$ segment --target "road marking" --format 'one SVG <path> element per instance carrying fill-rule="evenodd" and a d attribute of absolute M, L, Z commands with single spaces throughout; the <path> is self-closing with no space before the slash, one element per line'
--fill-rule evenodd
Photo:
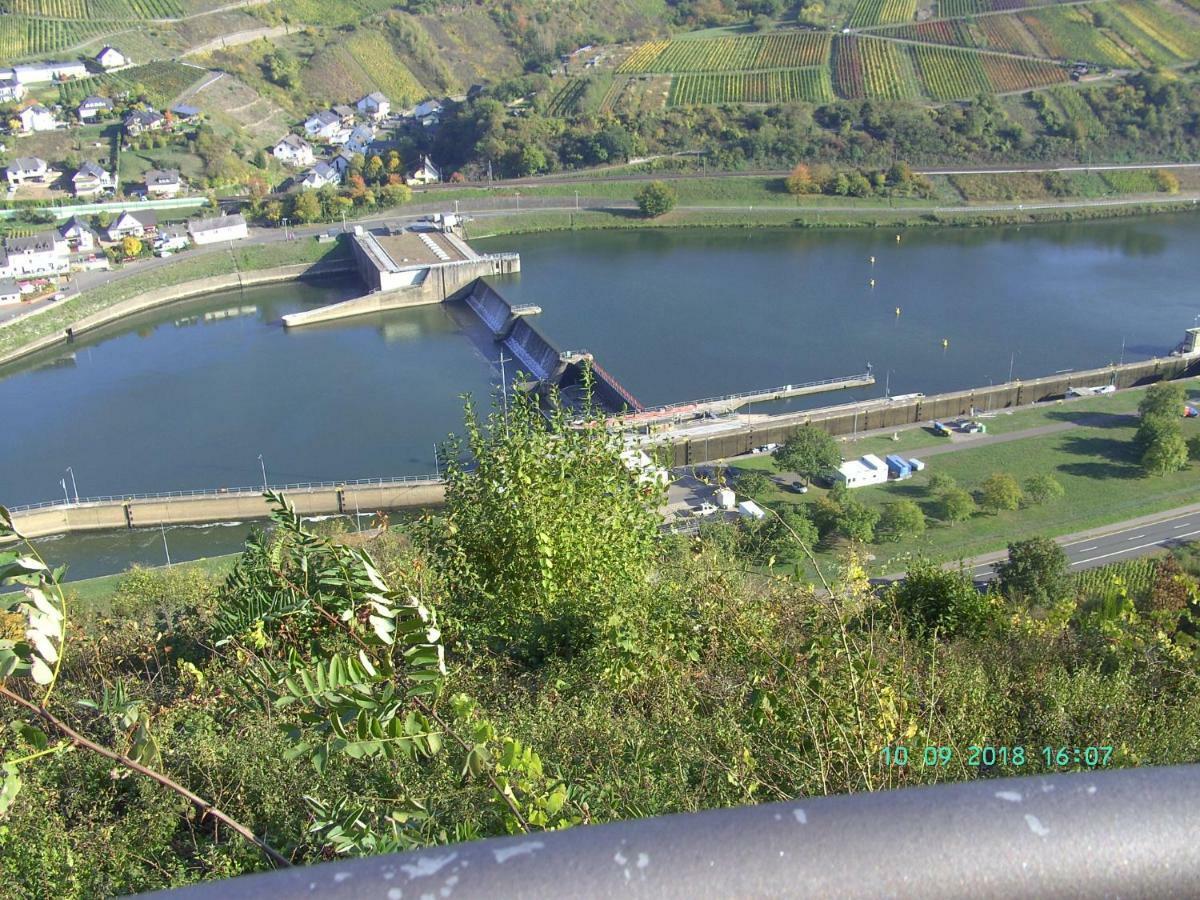
<path fill-rule="evenodd" d="M 1081 548 L 1081 552 L 1086 552 L 1097 549 L 1098 545 L 1094 545 L 1091 547 L 1085 548 Z"/>
<path fill-rule="evenodd" d="M 1186 523 L 1181 523 L 1173 526 L 1172 525 L 1173 529 L 1177 529 L 1187 527 L 1193 523 L 1185 522 Z"/>
<path fill-rule="evenodd" d="M 1061 546 L 1066 547 L 1084 543 L 1088 540 L 1094 540 L 1098 537 L 1109 537 L 1135 530 L 1141 527 L 1146 527 L 1146 523 L 1140 523 L 1139 525 L 1126 527 L 1126 528 L 1104 533 L 1100 535 L 1093 535 L 1086 538 L 1077 539 L 1068 543 L 1061 544 Z M 1189 512 L 1169 517 L 1154 521 L 1150 524 L 1158 525 L 1179 520 L 1188 518 L 1195 514 L 1194 510 Z"/>
<path fill-rule="evenodd" d="M 1137 540 L 1145 537 L 1145 533 L 1143 533 L 1143 534 L 1131 536 L 1130 540 Z"/>
<path fill-rule="evenodd" d="M 1144 544 L 1127 547 L 1118 550 L 1070 563 L 1071 567 L 1077 566 L 1119 555 L 1131 553 L 1151 547 L 1164 545 L 1168 538 L 1162 538 L 1162 539 Z M 1195 530 L 1172 537 L 1171 540 L 1192 536 L 1200 534 L 1200 530 Z"/>

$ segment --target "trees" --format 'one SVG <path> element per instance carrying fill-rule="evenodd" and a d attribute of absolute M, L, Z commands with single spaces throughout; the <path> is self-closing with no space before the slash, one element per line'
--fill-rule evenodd
<path fill-rule="evenodd" d="M 834 438 L 823 430 L 811 425 L 805 425 L 793 432 L 781 447 L 774 451 L 773 456 L 782 468 L 795 472 L 808 481 L 836 468 L 841 462 L 841 452 Z"/>
<path fill-rule="evenodd" d="M 1169 381 L 1161 381 L 1152 385 L 1147 389 L 1138 406 L 1138 413 L 1144 419 L 1152 417 L 1163 417 L 1174 420 L 1178 419 L 1187 400 L 1187 391 L 1181 383 Z"/>
<path fill-rule="evenodd" d="M 919 558 L 910 565 L 904 578 L 893 585 L 891 595 L 909 629 L 919 634 L 925 634 L 937 630 L 939 634 L 950 637 L 981 632 L 992 617 L 992 607 L 985 596 L 976 588 L 968 572 L 948 570 L 926 559 Z"/>
<path fill-rule="evenodd" d="M 677 196 L 674 190 L 664 182 L 656 180 L 650 182 L 637 192 L 635 199 L 643 216 L 653 218 L 663 215 L 673 209 L 677 201 Z"/>
<path fill-rule="evenodd" d="M 994 514 L 1005 510 L 1015 510 L 1019 508 L 1023 496 L 1020 486 L 1012 475 L 998 472 L 991 475 L 981 484 L 981 506 Z"/>
<path fill-rule="evenodd" d="M 957 487 L 957 482 L 951 475 L 938 471 L 929 476 L 928 485 L 929 491 L 935 495 L 942 494 Z"/>
<path fill-rule="evenodd" d="M 275 48 L 265 59 L 268 80 L 284 88 L 293 88 L 299 83 L 300 65 L 297 58 L 282 48 Z"/>
<path fill-rule="evenodd" d="M 748 470 L 739 473 L 736 480 L 735 485 L 737 492 L 752 498 L 758 498 L 764 495 L 771 487 L 771 479 L 763 473 L 755 470 Z"/>
<path fill-rule="evenodd" d="M 1010 600 L 1021 602 L 1029 606 L 1046 607 L 1066 597 L 1070 591 L 1070 579 L 1066 554 L 1061 547 L 1050 538 L 1039 536 L 1008 544 L 1009 558 L 995 567 L 1000 591 Z"/>
<path fill-rule="evenodd" d="M 1139 403 L 1138 410 L 1142 418 L 1133 442 L 1140 452 L 1140 464 L 1147 474 L 1163 475 L 1186 468 L 1189 456 L 1188 448 L 1183 439 L 1180 418 L 1183 407 L 1187 400 L 1187 392 L 1183 385 L 1175 382 L 1159 382 L 1149 387 Z"/>
<path fill-rule="evenodd" d="M 1189 460 L 1188 448 L 1182 436 L 1178 423 L 1173 423 L 1174 427 L 1163 430 L 1156 434 L 1144 451 L 1140 460 L 1142 468 L 1150 475 L 1164 475 L 1187 468 Z"/>
<path fill-rule="evenodd" d="M 801 544 L 810 548 L 819 540 L 818 530 L 812 520 L 800 509 L 794 506 L 784 506 L 775 514 L 768 513 L 767 518 L 749 526 L 747 543 L 754 560 L 760 564 L 766 564 L 773 560 L 797 559 L 803 555 Z"/>
<path fill-rule="evenodd" d="M 794 195 L 817 193 L 820 189 L 820 185 L 814 180 L 809 166 L 803 163 L 797 163 L 785 180 L 785 185 L 788 192 Z"/>
<path fill-rule="evenodd" d="M 1025 495 L 1032 504 L 1040 504 L 1060 498 L 1066 494 L 1061 484 L 1051 476 L 1046 474 L 1032 476 L 1026 480 L 1024 487 Z"/>
<path fill-rule="evenodd" d="M 304 224 L 317 221 L 321 216 L 321 202 L 315 193 L 311 191 L 301 191 L 294 199 L 291 217 L 298 223 Z"/>
<path fill-rule="evenodd" d="M 836 530 L 848 539 L 870 544 L 875 538 L 875 530 L 880 518 L 879 512 L 853 497 L 847 497 L 841 505 L 841 509 L 836 521 Z"/>
<path fill-rule="evenodd" d="M 126 258 L 138 257 L 142 252 L 143 248 L 142 241 L 134 235 L 126 235 L 122 240 L 121 244 L 123 253 Z"/>
<path fill-rule="evenodd" d="M 941 519 L 951 524 L 965 521 L 973 516 L 977 509 L 976 502 L 968 492 L 960 488 L 955 487 L 945 491 L 938 500 L 938 514 Z"/>
<path fill-rule="evenodd" d="M 875 533 L 880 540 L 898 541 L 906 537 L 918 536 L 924 533 L 926 528 L 925 515 L 917 504 L 911 500 L 904 499 L 885 503 Z"/>

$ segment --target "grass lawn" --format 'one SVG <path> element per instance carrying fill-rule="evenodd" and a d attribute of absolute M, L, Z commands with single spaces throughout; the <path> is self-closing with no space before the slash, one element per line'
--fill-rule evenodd
<path fill-rule="evenodd" d="M 68 594 L 73 596 L 76 601 L 95 611 L 106 612 L 108 608 L 108 600 L 116 590 L 125 572 L 111 575 L 69 582 L 63 587 Z M 240 554 L 230 554 L 174 564 L 174 569 L 197 569 L 214 576 L 224 576 L 231 570 Z"/>
<path fill-rule="evenodd" d="M 873 571 L 882 574 L 903 569 L 908 556 L 920 553 L 942 562 L 1003 549 L 1010 540 L 1035 534 L 1055 536 L 1080 531 L 1200 501 L 1200 464 L 1193 463 L 1187 470 L 1162 477 L 1143 476 L 1132 441 L 1136 428 L 1135 410 L 1142 391 L 1132 390 L 1117 394 L 1043 406 L 988 420 L 989 432 L 997 433 L 1063 424 L 1072 426 L 1067 430 L 995 444 L 985 444 L 928 458 L 928 469 L 909 480 L 855 490 L 854 497 L 876 508 L 893 499 L 911 499 L 924 509 L 930 524 L 922 538 L 875 545 Z M 1004 471 L 1021 481 L 1038 474 L 1050 474 L 1065 488 L 1065 497 L 1047 504 L 994 515 L 980 513 L 965 523 L 945 526 L 936 520 L 935 501 L 927 486 L 933 472 L 949 474 L 965 489 L 974 492 L 991 473 Z M 851 458 L 863 453 L 910 452 L 946 443 L 922 428 L 900 432 L 901 440 L 893 443 L 888 436 L 874 436 L 846 445 L 845 456 Z M 777 486 L 761 499 L 772 505 L 811 503 L 823 493 L 817 487 L 802 497 Z M 730 461 L 732 469 L 778 470 L 768 455 Z M 1185 438 L 1200 435 L 1200 422 L 1181 419 Z M 1200 396 L 1200 387 L 1194 379 L 1188 385 L 1193 398 Z M 837 554 L 827 551 L 822 558 L 831 563 Z"/>

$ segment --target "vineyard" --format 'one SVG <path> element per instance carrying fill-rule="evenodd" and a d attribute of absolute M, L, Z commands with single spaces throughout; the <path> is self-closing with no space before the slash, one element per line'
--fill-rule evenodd
<path fill-rule="evenodd" d="M 1114 31 L 1152 64 L 1171 65 L 1200 56 L 1200 29 L 1146 0 L 1103 5 L 1105 20 Z"/>
<path fill-rule="evenodd" d="M 568 78 L 565 83 L 552 97 L 547 107 L 547 115 L 555 117 L 563 117 L 574 111 L 580 99 L 586 90 L 588 83 L 587 79 L 578 77 Z"/>
<path fill-rule="evenodd" d="M 916 16 L 916 0 L 858 0 L 849 21 L 850 28 L 870 27 L 876 25 L 909 22 Z"/>
<path fill-rule="evenodd" d="M 8 15 L 0 17 L 0 60 L 9 61 L 37 55 L 53 53 L 85 41 L 89 38 L 112 30 L 112 23 L 75 21 L 71 22 L 49 19 L 37 19 Z"/>
<path fill-rule="evenodd" d="M 991 86 L 981 60 L 981 54 L 930 45 L 913 45 L 912 50 L 927 94 L 937 100 L 968 99 L 982 93 L 991 92 Z"/>
<path fill-rule="evenodd" d="M 937 20 L 894 27 L 877 33 L 883 36 L 905 40 L 968 47 L 975 45 L 975 40 L 966 22 L 962 20 Z"/>
<path fill-rule="evenodd" d="M 862 57 L 859 38 L 851 35 L 841 35 L 835 40 L 833 50 L 833 80 L 836 91 L 839 96 L 850 99 L 856 99 L 865 97 Z"/>
<path fill-rule="evenodd" d="M 1123 561 L 1078 573 L 1074 578 L 1074 584 L 1077 595 L 1083 602 L 1096 604 L 1115 613 L 1117 604 L 1125 597 L 1136 603 L 1149 597 L 1158 568 L 1158 560 L 1153 558 L 1141 558 Z"/>
<path fill-rule="evenodd" d="M 136 19 L 167 19 L 180 17 L 185 13 L 178 0 L 3 0 L 3 5 L 10 13 L 37 18 L 128 21 Z"/>
<path fill-rule="evenodd" d="M 895 100 L 916 98 L 920 94 L 909 57 L 904 51 L 904 45 L 878 40 L 864 38 L 860 41 L 865 94 L 867 98 Z"/>
<path fill-rule="evenodd" d="M 1050 57 L 1071 60 L 1085 60 L 1116 67 L 1137 67 L 1137 62 L 1110 37 L 1095 27 L 1092 13 L 1087 7 L 1063 7 L 1039 10 L 1019 15 L 1020 20 L 1033 34 Z"/>
<path fill-rule="evenodd" d="M 668 104 L 672 106 L 720 103 L 778 103 L 800 100 L 817 103 L 829 102 L 834 99 L 828 70 L 824 66 L 776 71 L 740 73 L 688 74 L 676 76 L 672 83 Z"/>
<path fill-rule="evenodd" d="M 1066 69 L 1051 62 L 1041 60 L 985 54 L 979 55 L 983 70 L 993 90 L 999 93 L 1021 91 L 1067 81 L 1068 77 Z"/>
<path fill-rule="evenodd" d="M 1079 91 L 1068 88 L 1057 88 L 1049 92 L 1052 98 L 1060 108 L 1067 122 L 1077 122 L 1082 124 L 1088 136 L 1101 137 L 1108 131 Z"/>
<path fill-rule="evenodd" d="M 825 64 L 830 54 L 830 37 L 826 34 L 811 32 L 784 32 L 766 35 L 700 40 L 657 41 L 641 45 L 617 68 L 619 73 L 656 73 L 665 74 L 808 67 Z"/>
<path fill-rule="evenodd" d="M 344 45 L 346 49 L 376 87 L 391 99 L 393 104 L 407 105 L 420 101 L 426 94 L 425 90 L 410 70 L 404 65 L 383 33 L 373 30 L 358 30 Z"/>
<path fill-rule="evenodd" d="M 106 76 L 118 90 L 144 91 L 148 100 L 157 107 L 166 107 L 181 93 L 205 75 L 203 70 L 171 61 L 159 61 L 123 70 Z"/>

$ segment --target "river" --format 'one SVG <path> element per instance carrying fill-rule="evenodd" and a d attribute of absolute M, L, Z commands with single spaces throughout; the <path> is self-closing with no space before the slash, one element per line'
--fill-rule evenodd
<path fill-rule="evenodd" d="M 944 229 L 896 230 L 672 230 L 556 233 L 472 241 L 480 250 L 518 250 L 523 274 L 495 281 L 509 300 L 541 305 L 538 327 L 562 349 L 587 349 L 643 403 L 651 405 L 857 373 L 871 363 L 880 382 L 874 388 L 791 401 L 809 406 L 892 393 L 963 388 L 1017 378 L 1165 354 L 1200 314 L 1195 285 L 1200 218 L 1179 216 L 1015 228 Z M 434 444 L 460 424 L 462 392 L 486 397 L 496 380 L 492 368 L 441 307 L 426 307 L 288 333 L 278 323 L 283 314 L 352 295 L 356 284 L 287 284 L 223 293 L 142 316 L 7 374 L 0 382 L 6 439 L 0 442 L 0 499 L 11 505 L 48 500 L 73 492 L 69 466 L 81 497 L 249 485 L 278 484 L 433 472 Z M 79 578 L 115 570 L 130 562 L 163 563 L 162 534 L 137 533 L 63 537 L 44 545 Z M 245 525 L 167 530 L 173 559 L 236 550 Z"/>

